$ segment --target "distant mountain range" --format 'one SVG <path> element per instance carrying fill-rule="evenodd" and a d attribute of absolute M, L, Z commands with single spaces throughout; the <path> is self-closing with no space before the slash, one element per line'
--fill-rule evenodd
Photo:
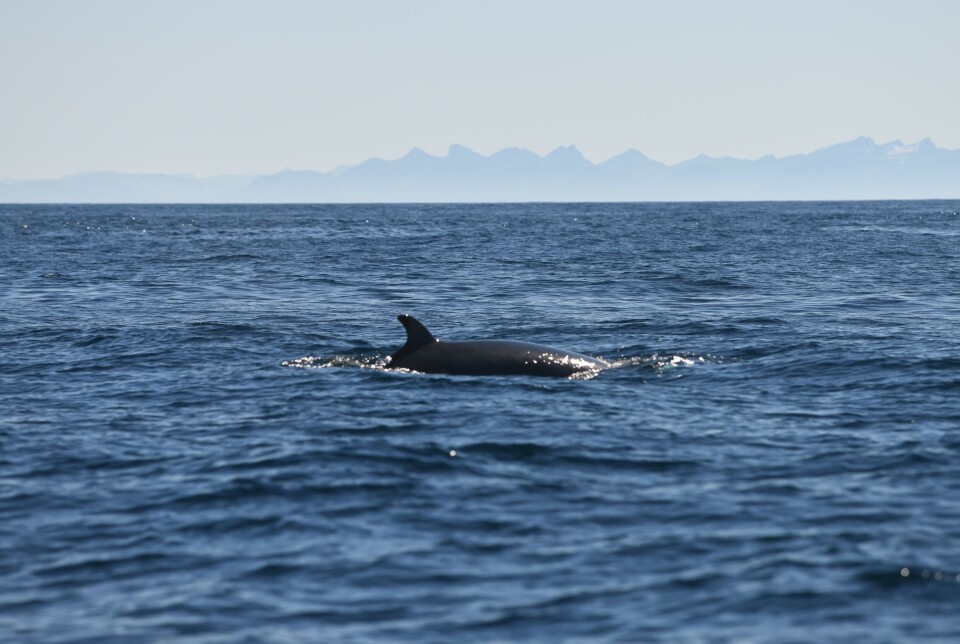
<path fill-rule="evenodd" d="M 432 156 L 417 148 L 398 160 L 371 159 L 354 166 L 344 166 L 329 172 L 286 170 L 271 175 L 198 178 L 187 175 L 139 174 L 88 172 L 50 180 L 0 181 L 0 203 L 133 203 L 350 202 L 501 202 L 560 201 L 810 200 L 960 198 L 960 151 L 937 148 L 929 138 L 908 146 L 898 141 L 882 144 L 863 137 L 808 153 L 779 158 L 768 156 L 755 160 L 701 156 L 672 166 L 659 163 L 632 149 L 601 163 L 591 163 L 573 146 L 560 147 L 543 156 L 518 148 L 509 148 L 484 157 L 460 145 L 451 146 L 446 156 Z"/>

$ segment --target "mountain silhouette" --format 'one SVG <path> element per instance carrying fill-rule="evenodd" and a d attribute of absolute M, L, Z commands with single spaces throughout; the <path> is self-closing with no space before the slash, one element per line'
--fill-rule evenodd
<path fill-rule="evenodd" d="M 181 175 L 87 172 L 56 179 L 0 182 L 0 203 L 73 202 L 100 203 L 361 202 L 481 202 L 580 201 L 814 200 L 960 198 L 960 150 L 939 149 L 929 138 L 907 145 L 898 140 L 880 144 L 866 136 L 803 154 L 750 160 L 702 155 L 671 166 L 661 163 L 631 149 L 600 163 L 589 162 L 574 145 L 562 146 L 542 156 L 521 148 L 507 148 L 485 157 L 461 145 L 451 145 L 445 156 L 433 156 L 417 147 L 395 161 L 373 158 L 353 166 L 341 166 L 329 172 L 287 169 L 270 175 L 199 178 Z"/>

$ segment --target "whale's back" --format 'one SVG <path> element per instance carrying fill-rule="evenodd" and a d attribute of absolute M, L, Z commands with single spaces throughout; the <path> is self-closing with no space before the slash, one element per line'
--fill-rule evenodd
<path fill-rule="evenodd" d="M 438 341 L 422 347 L 389 366 L 425 373 L 439 373 L 455 375 L 525 375 L 559 377 L 569 377 L 580 372 L 600 370 L 608 366 L 605 362 L 582 354 L 560 350 L 548 346 L 525 342 L 501 340 L 480 340 L 476 341 L 454 342 Z"/>

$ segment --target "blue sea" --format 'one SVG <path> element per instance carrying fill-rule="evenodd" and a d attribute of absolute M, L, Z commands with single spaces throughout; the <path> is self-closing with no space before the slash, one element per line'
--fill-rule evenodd
<path fill-rule="evenodd" d="M 960 202 L 435 205 L 65 205 L 0 207 L 0 640 L 7 642 L 386 642 L 613 641 L 664 642 L 956 641 L 960 636 Z M 606 358 L 616 366 L 589 379 L 427 375 L 384 370 L 383 361 L 405 341 L 397 314 L 414 314 L 441 340 L 515 339 Z"/>

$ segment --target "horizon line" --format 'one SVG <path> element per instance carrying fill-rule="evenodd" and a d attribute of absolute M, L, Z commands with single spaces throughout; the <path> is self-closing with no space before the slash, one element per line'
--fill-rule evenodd
<path fill-rule="evenodd" d="M 204 202 L 178 201 L 163 202 L 65 201 L 33 202 L 8 202 L 0 201 L 0 208 L 15 206 L 150 206 L 200 206 L 204 207 L 237 206 L 261 207 L 266 206 L 363 206 L 380 205 L 403 206 L 453 206 L 538 205 L 604 205 L 615 204 L 619 205 L 640 204 L 708 204 L 771 203 L 785 204 L 794 203 L 856 203 L 933 202 L 960 202 L 960 197 L 918 197 L 916 198 L 845 198 L 823 199 L 818 198 L 774 199 L 700 199 L 624 200 L 575 200 L 569 201 L 551 200 L 501 201 L 330 201 L 278 201 L 274 202 L 246 201 Z"/>

